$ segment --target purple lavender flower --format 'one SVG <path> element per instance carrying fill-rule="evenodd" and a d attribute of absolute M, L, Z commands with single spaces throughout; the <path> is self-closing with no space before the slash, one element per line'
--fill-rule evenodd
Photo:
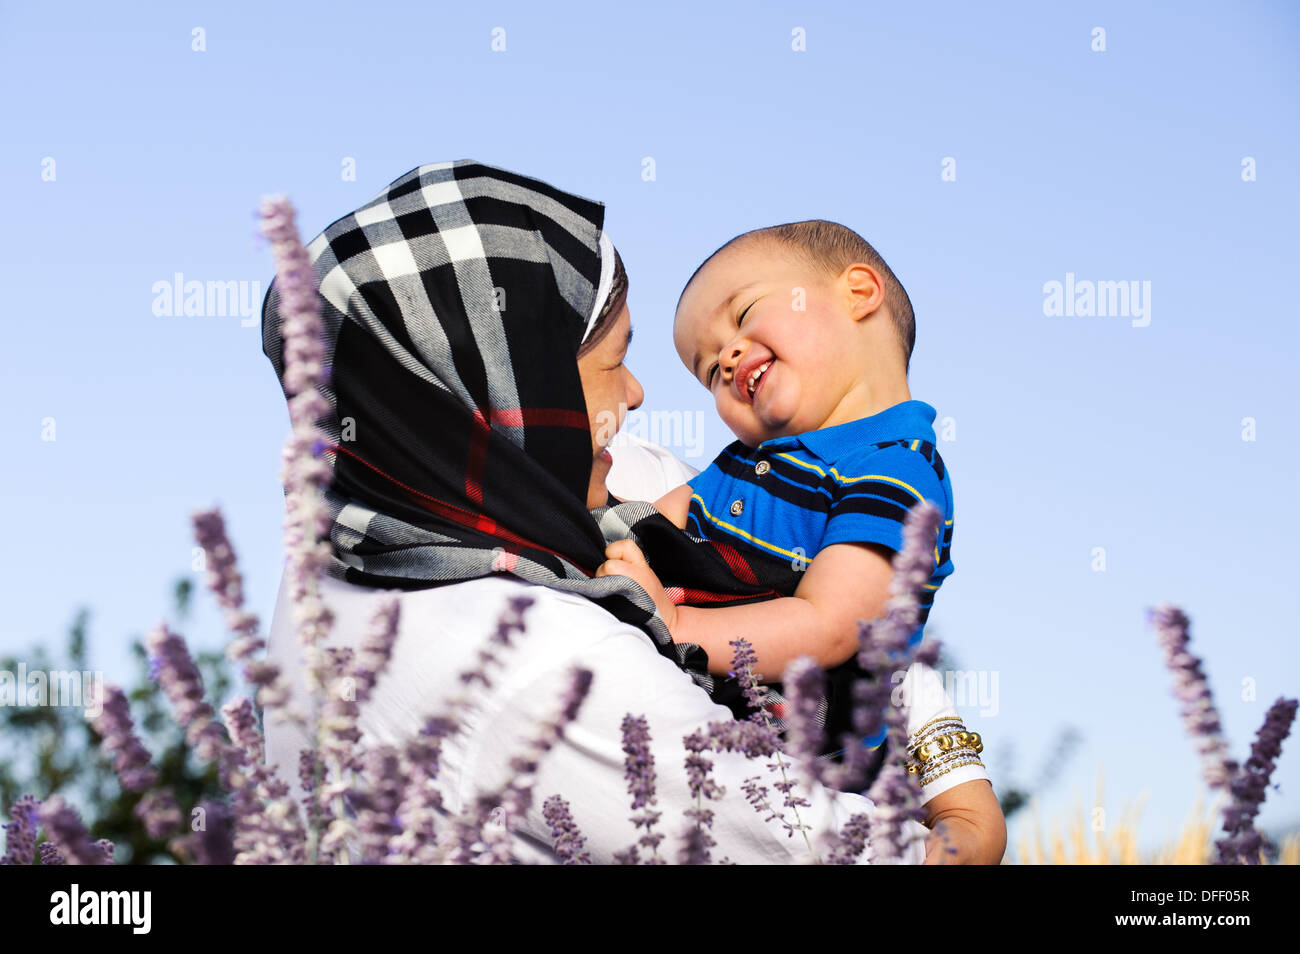
<path fill-rule="evenodd" d="M 359 838 L 362 864 L 379 864 L 388 862 L 389 842 L 401 833 L 397 814 L 403 795 L 405 782 L 399 751 L 393 746 L 380 745 L 366 751 L 362 760 L 364 785 L 350 792 L 356 818 L 355 827 Z M 334 833 L 328 833 L 322 844 L 322 851 L 329 851 Z"/>
<path fill-rule="evenodd" d="M 854 864 L 866 846 L 872 823 L 871 815 L 863 813 L 852 815 L 841 828 L 827 856 L 827 864 L 850 865 Z"/>
<path fill-rule="evenodd" d="M 1276 760 L 1280 755 L 1283 740 L 1288 736 L 1296 715 L 1298 701 L 1279 698 L 1270 708 L 1253 744 L 1250 756 L 1231 782 L 1232 801 L 1224 810 L 1224 830 L 1227 834 L 1215 844 L 1219 855 L 1215 864 L 1258 864 L 1267 843 L 1253 823 L 1264 800 Z"/>
<path fill-rule="evenodd" d="M 161 840 L 178 831 L 182 824 L 181 811 L 170 788 L 148 790 L 134 808 L 134 813 L 141 821 L 151 839 Z"/>
<path fill-rule="evenodd" d="M 44 841 L 38 847 L 40 859 L 42 865 L 63 865 L 66 863 L 63 855 L 55 844 L 50 841 Z"/>
<path fill-rule="evenodd" d="M 111 839 L 100 839 L 94 842 L 95 846 L 103 853 L 104 861 L 101 863 L 110 864 L 115 864 L 115 846 Z"/>
<path fill-rule="evenodd" d="M 636 812 L 631 818 L 635 828 L 645 828 L 645 833 L 627 851 L 614 854 L 618 864 L 636 864 L 640 862 L 639 847 L 651 852 L 645 863 L 655 865 L 664 863 L 657 852 L 664 835 L 653 830 L 662 813 L 651 808 L 656 802 L 655 788 L 656 782 L 655 766 L 648 723 L 644 716 L 633 717 L 630 713 L 625 715 L 621 725 L 621 731 L 625 756 L 625 777 L 628 782 L 628 791 L 632 798 L 631 808 Z"/>
<path fill-rule="evenodd" d="M 784 673 L 782 682 L 786 699 L 786 750 L 808 777 L 824 783 L 824 761 L 818 758 L 824 739 L 824 725 L 819 715 L 826 684 L 825 672 L 811 657 L 801 656 L 791 662 Z"/>
<path fill-rule="evenodd" d="M 766 689 L 760 686 L 754 674 L 754 670 L 758 662 L 757 656 L 749 642 L 741 637 L 728 643 L 733 647 L 733 657 L 729 675 L 739 683 L 743 695 L 751 709 L 762 710 Z"/>
<path fill-rule="evenodd" d="M 456 723 L 444 714 L 427 718 L 418 735 L 406 743 L 403 755 L 406 772 L 406 782 L 397 814 L 401 830 L 389 843 L 388 854 L 391 863 L 435 863 L 439 858 L 438 823 L 443 806 L 442 796 L 435 783 L 440 767 L 441 752 L 444 741 L 458 730 Z"/>
<path fill-rule="evenodd" d="M 916 777 L 907 772 L 901 753 L 905 753 L 907 739 L 905 729 L 898 725 L 891 725 L 889 732 L 889 755 L 867 794 L 876 807 L 870 828 L 869 841 L 874 851 L 872 861 L 877 864 L 898 861 L 904 858 L 911 840 L 906 831 L 906 822 L 910 820 L 923 822 L 928 815 L 920 802 L 920 787 Z"/>
<path fill-rule="evenodd" d="M 263 765 L 265 746 L 252 701 L 245 696 L 228 701 L 221 709 L 232 744 L 223 755 L 225 786 L 231 793 L 234 824 L 233 845 L 236 863 L 249 863 L 259 859 L 271 863 L 301 863 L 307 859 L 306 831 L 296 804 L 292 801 L 287 786 Z M 204 851 L 213 850 L 210 844 Z"/>
<path fill-rule="evenodd" d="M 590 855 L 584 850 L 585 840 L 573 819 L 568 802 L 557 795 L 552 795 L 543 802 L 543 816 L 551 830 L 554 840 L 554 848 L 562 863 L 566 865 L 591 863 Z"/>
<path fill-rule="evenodd" d="M 183 639 L 170 631 L 166 623 L 161 623 L 146 637 L 149 651 L 157 663 L 158 683 L 174 707 L 177 720 L 186 732 L 187 741 L 200 759 L 206 762 L 215 762 L 225 749 L 225 741 L 212 709 L 204 700 L 204 690 L 201 676 L 191 657 Z"/>
<path fill-rule="evenodd" d="M 867 794 L 875 805 L 868 839 L 875 848 L 874 860 L 888 862 L 901 856 L 907 844 L 906 821 L 927 817 L 920 803 L 919 783 L 906 771 L 906 716 L 901 707 L 892 704 L 893 672 L 907 670 L 918 657 L 929 662 L 937 656 L 937 644 L 914 646 L 911 639 L 918 626 L 921 595 L 933 569 L 933 547 L 943 515 L 931 501 L 921 500 L 908 512 L 903 525 L 902 549 L 894 556 L 890 599 L 886 602 L 884 616 L 860 625 L 859 664 L 875 678 L 854 684 L 854 735 L 844 735 L 844 764 L 825 771 L 836 788 L 864 775 L 868 754 L 860 739 L 877 734 L 883 722 L 888 740 L 886 760 Z M 843 833 L 829 838 L 832 857 L 857 857 L 855 830 L 850 838 Z"/>
<path fill-rule="evenodd" d="M 77 812 L 67 804 L 61 796 L 55 794 L 43 804 L 39 813 L 40 822 L 46 831 L 50 842 L 54 844 L 66 863 L 74 865 L 92 865 L 110 863 L 102 846 L 92 841 Z"/>
<path fill-rule="evenodd" d="M 407 775 L 406 787 L 398 814 L 404 829 L 389 845 L 389 855 L 394 863 L 440 863 L 446 860 L 471 861 L 483 847 L 482 829 L 488 818 L 499 811 L 502 792 L 490 793 L 483 803 L 453 823 L 453 848 L 439 844 L 437 824 L 443 805 L 441 795 L 433 783 L 439 772 L 442 747 L 445 740 L 459 731 L 459 714 L 471 704 L 468 693 L 462 693 L 449 700 L 445 711 L 427 719 L 420 733 L 408 742 L 404 753 Z M 459 676 L 460 683 L 468 688 L 477 683 L 490 684 L 490 671 L 502 664 L 501 652 L 512 647 L 515 634 L 526 632 L 524 613 L 534 601 L 532 597 L 517 597 L 510 600 L 498 619 L 496 629 L 478 655 L 477 666 Z"/>
<path fill-rule="evenodd" d="M 39 816 L 41 804 L 33 795 L 23 795 L 16 800 L 10 810 L 11 821 L 4 826 L 6 834 L 6 852 L 0 859 L 0 865 L 30 865 L 33 861 L 39 825 Z"/>
<path fill-rule="evenodd" d="M 524 633 L 523 613 L 534 601 L 532 597 L 523 596 L 510 599 L 505 609 L 498 619 L 496 630 L 484 648 L 478 653 L 479 665 L 460 674 L 460 681 L 468 688 L 478 683 L 486 688 L 491 686 L 490 668 L 500 664 L 499 649 L 511 648 L 514 633 Z"/>
<path fill-rule="evenodd" d="M 762 776 L 755 776 L 745 779 L 742 783 L 742 791 L 746 794 L 746 799 L 761 816 L 765 813 L 764 821 L 769 822 L 780 818 L 781 814 L 778 810 L 772 807 L 768 799 L 769 793 L 768 787 L 762 783 Z"/>
<path fill-rule="evenodd" d="M 711 860 L 711 848 L 717 844 L 710 834 L 714 814 L 712 810 L 704 807 L 703 801 L 720 799 L 725 793 L 725 789 L 716 783 L 712 776 L 713 761 L 702 754 L 710 747 L 710 739 L 707 730 L 697 730 L 683 737 L 683 744 L 687 752 L 685 766 L 689 792 L 696 800 L 695 806 L 684 813 L 688 824 L 679 853 L 679 864 L 708 864 Z"/>
<path fill-rule="evenodd" d="M 237 638 L 227 649 L 227 656 L 234 662 L 242 661 L 258 649 L 263 648 L 264 643 L 257 635 L 259 624 L 257 617 L 245 611 L 242 578 L 234 551 L 228 537 L 222 512 L 219 508 L 193 513 L 191 517 L 196 540 L 204 552 L 206 565 L 206 582 L 225 611 L 227 626 Z"/>
<path fill-rule="evenodd" d="M 227 658 L 237 664 L 243 664 L 243 676 L 250 684 L 258 687 L 258 699 L 264 708 L 273 709 L 282 706 L 289 697 L 288 687 L 282 680 L 279 666 L 267 660 L 252 658 L 252 654 L 266 646 L 258 634 L 259 624 L 257 617 L 245 611 L 242 578 L 234 551 L 227 534 L 223 515 L 219 508 L 192 514 L 196 540 L 205 552 L 207 567 L 206 581 L 224 610 L 227 626 L 234 637 L 226 650 Z"/>
<path fill-rule="evenodd" d="M 1228 746 L 1223 736 L 1220 721 L 1200 659 L 1189 651 L 1189 619 L 1179 608 L 1167 603 L 1147 611 L 1148 620 L 1155 626 L 1158 640 L 1165 652 L 1166 662 L 1174 677 L 1174 694 L 1181 702 L 1184 725 L 1191 736 L 1201 758 L 1203 777 L 1211 790 L 1228 788 L 1237 771 L 1237 763 L 1228 757 Z"/>
<path fill-rule="evenodd" d="M 151 756 L 135 733 L 126 695 L 119 687 L 111 686 L 106 688 L 99 715 L 90 719 L 92 726 L 102 738 L 101 746 L 103 750 L 114 755 L 114 769 L 124 790 L 141 793 L 157 783 L 157 774 L 151 766 Z"/>
<path fill-rule="evenodd" d="M 573 720 L 590 689 L 593 675 L 589 669 L 573 668 L 560 698 L 557 715 L 544 722 L 523 752 L 509 759 L 511 775 L 505 784 L 497 790 L 479 794 L 472 807 L 455 821 L 455 843 L 450 856 L 454 862 L 509 863 L 510 856 L 509 824 L 512 818 L 522 817 L 531 805 L 533 793 L 532 788 L 541 758 L 563 738 L 567 727 Z M 501 831 L 486 831 L 485 826 L 494 817 L 501 822 Z"/>
<path fill-rule="evenodd" d="M 173 850 L 182 857 L 194 864 L 201 865 L 232 865 L 236 863 L 233 832 L 234 822 L 230 808 L 221 801 L 204 799 L 197 805 L 198 817 L 203 820 L 202 827 L 181 838 L 175 839 L 172 844 Z"/>
<path fill-rule="evenodd" d="M 356 681 L 355 699 L 358 704 L 363 703 L 368 699 L 379 676 L 388 665 L 397 636 L 400 619 L 400 602 L 396 597 L 379 602 L 371 622 L 371 626 L 363 640 L 359 653 L 352 663 L 349 673 Z"/>
<path fill-rule="evenodd" d="M 339 674 L 322 648 L 335 619 L 319 594 L 318 581 L 332 557 L 328 534 L 332 520 L 322 492 L 332 478 L 333 465 L 328 455 L 313 452 L 319 446 L 332 446 L 317 423 L 330 409 L 330 403 L 318 389 L 328 381 L 320 303 L 311 258 L 297 231 L 295 209 L 285 196 L 264 197 L 261 208 L 263 234 L 270 240 L 276 267 L 275 285 L 279 297 L 280 329 L 283 339 L 283 386 L 288 399 L 291 433 L 283 449 L 281 482 L 285 490 L 284 538 L 287 557 L 286 582 L 293 605 L 309 693 L 327 692 Z M 309 854 L 313 861 L 320 828 L 330 826 L 331 810 L 320 802 L 333 794 L 323 789 L 313 801 L 308 821 L 312 834 Z M 321 746 L 319 713 L 313 709 L 311 735 L 314 746 Z M 270 694 L 264 704 L 283 698 L 283 694 Z"/>

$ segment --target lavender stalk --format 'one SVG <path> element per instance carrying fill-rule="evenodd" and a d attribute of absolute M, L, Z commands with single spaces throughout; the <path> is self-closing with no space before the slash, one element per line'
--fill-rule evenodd
<path fill-rule="evenodd" d="M 1174 677 L 1174 694 L 1180 700 L 1184 726 L 1191 736 L 1201 758 L 1203 779 L 1211 790 L 1227 790 L 1238 769 L 1237 763 L 1228 757 L 1228 748 L 1207 679 L 1202 669 L 1202 661 L 1189 650 L 1189 619 L 1179 608 L 1167 603 L 1147 611 L 1148 620 L 1155 626 L 1158 640 L 1165 653 L 1166 662 Z"/>
<path fill-rule="evenodd" d="M 573 819 L 568 802 L 557 795 L 552 795 L 543 802 L 543 816 L 551 831 L 555 850 L 563 865 L 591 864 L 590 855 L 584 850 L 585 840 Z"/>
<path fill-rule="evenodd" d="M 641 864 L 640 849 L 646 849 L 651 853 L 644 863 L 650 865 L 665 864 L 658 851 L 663 835 L 653 830 L 662 813 L 652 808 L 656 803 L 656 779 L 649 727 L 645 717 L 626 714 L 621 724 L 622 746 L 625 756 L 625 777 L 628 783 L 628 791 L 632 798 L 631 808 L 635 813 L 631 818 L 635 828 L 645 828 L 645 833 L 624 852 L 615 853 L 614 858 L 617 864 Z"/>
<path fill-rule="evenodd" d="M 1280 755 L 1283 740 L 1288 736 L 1296 715 L 1298 700 L 1279 698 L 1270 708 L 1252 746 L 1251 754 L 1231 783 L 1232 802 L 1224 810 L 1224 837 L 1216 842 L 1218 856 L 1216 864 L 1258 864 L 1267 843 L 1262 834 L 1255 828 L 1254 821 L 1264 800 L 1276 760 Z"/>
<path fill-rule="evenodd" d="M 30 865 L 33 861 L 38 833 L 41 804 L 33 795 L 23 795 L 16 800 L 10 810 L 11 821 L 4 826 L 6 834 L 6 852 L 0 859 L 0 865 Z"/>
<path fill-rule="evenodd" d="M 298 235 L 295 209 L 285 196 L 264 197 L 261 206 L 262 232 L 270 242 L 276 269 L 275 279 L 280 301 L 284 365 L 283 382 L 288 401 L 292 433 L 283 450 L 282 483 L 285 489 L 285 539 L 290 593 L 294 603 L 309 691 L 314 703 L 319 693 L 327 692 L 335 675 L 322 648 L 334 619 L 318 593 L 318 581 L 330 560 L 329 530 L 330 516 L 321 491 L 328 485 L 333 467 L 323 457 L 329 438 L 315 423 L 331 406 L 317 388 L 327 382 L 320 306 L 310 255 Z M 320 828 L 330 822 L 315 798 L 311 816 L 309 854 L 314 864 Z M 311 716 L 313 745 L 320 747 L 320 716 L 314 704 Z M 322 760 L 313 758 L 312 766 L 322 766 Z"/>

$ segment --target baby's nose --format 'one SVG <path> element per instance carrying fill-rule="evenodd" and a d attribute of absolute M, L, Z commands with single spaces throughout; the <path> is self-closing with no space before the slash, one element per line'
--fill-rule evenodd
<path fill-rule="evenodd" d="M 736 371 L 742 351 L 738 348 L 732 350 L 728 355 L 721 363 L 722 371 L 725 379 L 729 379 Z"/>

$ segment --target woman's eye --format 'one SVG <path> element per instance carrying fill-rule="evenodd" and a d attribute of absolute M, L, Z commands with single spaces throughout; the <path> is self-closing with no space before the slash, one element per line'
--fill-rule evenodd
<path fill-rule="evenodd" d="M 714 377 L 719 365 L 715 364 L 710 367 L 706 380 L 707 386 L 712 387 Z"/>
<path fill-rule="evenodd" d="M 737 319 L 737 327 L 739 327 L 743 322 L 747 314 L 750 309 L 756 301 L 752 303 L 743 310 L 740 314 Z"/>

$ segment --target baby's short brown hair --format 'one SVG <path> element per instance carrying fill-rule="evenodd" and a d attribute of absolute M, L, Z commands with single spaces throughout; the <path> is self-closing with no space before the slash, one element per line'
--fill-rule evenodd
<path fill-rule="evenodd" d="M 740 244 L 766 242 L 794 254 L 811 267 L 831 277 L 837 276 L 853 262 L 864 262 L 880 273 L 885 283 L 885 299 L 889 309 L 904 361 L 904 371 L 906 375 L 915 342 L 915 320 L 909 297 L 901 283 L 876 249 L 856 232 L 841 224 L 825 220 L 805 220 L 752 230 L 734 237 L 714 252 L 699 266 L 683 288 L 683 294 L 705 264 L 725 249 Z"/>

